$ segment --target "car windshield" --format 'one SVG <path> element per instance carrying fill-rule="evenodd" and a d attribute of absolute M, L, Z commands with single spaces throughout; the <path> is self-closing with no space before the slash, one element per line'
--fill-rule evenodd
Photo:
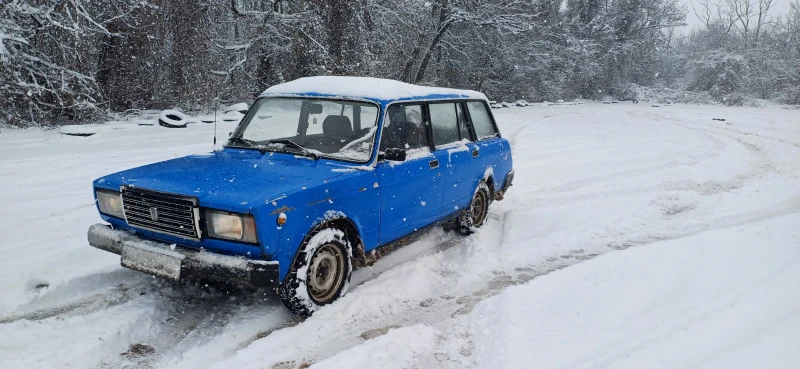
<path fill-rule="evenodd" d="M 354 101 L 325 99 L 281 98 L 261 98 L 256 101 L 228 142 L 228 147 L 252 148 L 261 150 L 286 152 L 318 158 L 323 157 L 363 163 L 369 160 L 372 152 L 377 124 L 379 108 L 376 104 Z"/>

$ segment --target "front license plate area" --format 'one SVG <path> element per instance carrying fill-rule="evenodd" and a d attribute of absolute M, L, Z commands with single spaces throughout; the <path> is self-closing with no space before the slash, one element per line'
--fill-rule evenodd
<path fill-rule="evenodd" d="M 121 265 L 127 268 L 143 272 L 160 277 L 170 279 L 176 281 L 180 279 L 182 260 L 183 258 L 181 254 L 155 248 L 134 247 L 126 245 L 123 249 L 121 255 Z"/>

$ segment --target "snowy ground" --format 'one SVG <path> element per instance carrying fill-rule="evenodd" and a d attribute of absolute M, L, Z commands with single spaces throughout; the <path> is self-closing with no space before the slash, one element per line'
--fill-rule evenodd
<path fill-rule="evenodd" d="M 312 368 L 517 368 L 535 366 L 543 368 L 800 368 L 800 182 L 800 114 L 792 110 L 678 106 L 655 107 L 622 103 L 501 109 L 495 111 L 504 135 L 512 141 L 517 178 L 505 201 L 493 203 L 488 224 L 477 234 L 463 239 L 437 230 L 355 275 L 350 295 L 301 322 L 289 314 L 269 291 L 243 291 L 185 283 L 176 285 L 120 268 L 118 257 L 87 246 L 85 230 L 98 219 L 92 203 L 91 180 L 107 173 L 150 162 L 210 150 L 213 125 L 199 123 L 182 130 L 121 124 L 103 128 L 97 135 L 85 138 L 59 136 L 58 131 L 2 130 L 0 142 L 0 368 L 168 367 L 173 368 L 295 368 L 312 364 Z M 220 137 L 226 137 L 233 124 L 220 124 Z"/>

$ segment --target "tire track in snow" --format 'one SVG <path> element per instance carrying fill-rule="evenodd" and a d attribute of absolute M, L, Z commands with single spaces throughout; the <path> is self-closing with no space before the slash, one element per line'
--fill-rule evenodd
<path fill-rule="evenodd" d="M 323 337 L 309 337 L 307 345 L 310 349 L 301 352 L 292 360 L 282 360 L 274 363 L 264 362 L 265 367 L 276 369 L 288 369 L 306 367 L 357 345 L 364 341 L 386 334 L 390 329 L 421 324 L 436 326 L 469 313 L 480 302 L 498 294 L 508 287 L 531 281 L 537 278 L 587 260 L 591 260 L 608 252 L 619 251 L 634 247 L 645 246 L 662 241 L 686 237 L 709 230 L 764 220 L 789 214 L 800 212 L 800 202 L 784 209 L 775 209 L 763 212 L 759 217 L 749 217 L 746 221 L 721 224 L 717 227 L 667 236 L 638 239 L 615 246 L 604 252 L 594 253 L 586 253 L 581 249 L 575 249 L 563 254 L 552 256 L 540 263 L 524 266 L 509 267 L 508 271 L 493 271 L 494 277 L 483 285 L 469 290 L 460 290 L 460 296 L 455 296 L 444 293 L 426 299 L 416 304 L 407 304 L 402 311 L 377 320 L 354 320 L 343 326 L 336 334 Z M 284 329 L 293 329 L 298 327 L 293 323 L 259 336 L 257 339 L 270 339 L 269 335 Z M 468 357 L 471 353 L 469 337 L 465 337 L 461 354 Z M 450 360 L 446 353 L 439 353 L 432 364 L 441 363 Z M 453 246 L 463 246 L 463 241 L 446 248 L 453 252 Z M 450 290 L 447 285 L 436 289 L 441 292 Z"/>
<path fill-rule="evenodd" d="M 631 112 L 635 115 L 641 114 L 667 122 L 690 131 L 702 134 L 716 143 L 720 142 L 719 137 L 729 142 L 733 141 L 745 148 L 756 161 L 753 165 L 737 174 L 730 180 L 712 180 L 701 183 L 683 181 L 675 184 L 667 189 L 697 192 L 701 195 L 713 195 L 743 187 L 749 181 L 766 176 L 769 172 L 774 171 L 774 162 L 761 148 L 738 137 L 729 133 L 716 131 L 714 126 L 700 123 L 695 123 L 688 119 L 683 120 L 672 116 L 666 116 L 662 113 L 648 112 Z M 719 157 L 718 153 L 705 159 L 707 160 Z M 750 136 L 762 137 L 757 135 Z"/>
<path fill-rule="evenodd" d="M 75 279 L 59 286 L 51 286 L 45 282 L 34 287 L 38 296 L 32 300 L 17 307 L 16 311 L 0 317 L 0 324 L 11 323 L 20 320 L 38 321 L 53 318 L 65 318 L 77 315 L 84 315 L 106 307 L 123 304 L 143 294 L 146 285 L 152 279 L 126 269 L 119 269 L 112 272 L 95 274 Z"/>
<path fill-rule="evenodd" d="M 279 306 L 272 300 L 265 304 L 258 303 L 261 293 L 254 291 L 235 289 L 228 289 L 224 286 L 222 290 L 215 290 L 208 293 L 205 288 L 201 288 L 202 292 L 196 292 L 188 293 L 182 289 L 167 288 L 153 293 L 161 293 L 157 302 L 160 306 L 160 310 L 168 312 L 168 318 L 163 323 L 162 329 L 147 341 L 136 343 L 153 348 L 152 352 L 144 355 L 128 355 L 122 359 L 122 366 L 140 368 L 161 368 L 163 362 L 181 355 L 186 349 L 209 342 L 220 332 L 229 321 L 250 308 L 262 309 L 268 312 Z M 108 367 L 119 367 L 117 363 Z"/>
<path fill-rule="evenodd" d="M 123 269 L 104 275 L 92 275 L 74 280 L 67 284 L 45 291 L 40 298 L 18 308 L 21 312 L 0 318 L 0 324 L 8 324 L 22 320 L 47 322 L 63 320 L 92 313 L 112 306 L 139 309 L 139 300 L 150 299 L 167 318 L 156 331 L 150 332 L 151 338 L 145 341 L 131 342 L 132 346 L 148 348 L 142 352 L 132 353 L 110 353 L 119 358 L 109 362 L 102 367 L 114 368 L 119 367 L 149 368 L 160 367 L 160 361 L 179 355 L 184 349 L 209 342 L 232 319 L 238 315 L 253 310 L 262 310 L 268 313 L 282 307 L 281 303 L 267 291 L 268 298 L 264 299 L 265 291 L 233 288 L 225 285 L 210 285 L 195 281 L 185 281 L 177 283 L 156 279 L 146 275 Z"/>
<path fill-rule="evenodd" d="M 677 160 L 673 159 L 668 161 L 635 168 L 624 169 L 594 176 L 584 177 L 553 186 L 536 188 L 533 192 L 551 191 L 556 192 L 570 192 L 585 187 L 602 183 L 639 177 L 653 173 L 684 166 L 693 166 L 700 162 L 720 157 L 725 151 L 726 146 L 725 142 L 708 133 L 698 132 L 695 130 L 689 130 L 700 136 L 709 139 L 713 142 L 711 153 L 700 158 L 689 160 Z M 595 114 L 605 118 L 623 115 L 651 121 L 655 118 L 662 117 L 655 114 L 635 110 L 625 112 L 624 114 L 618 111 L 612 111 Z M 520 134 L 530 129 L 541 128 L 533 124 L 549 118 L 559 118 L 576 114 L 566 114 L 553 116 L 531 122 L 515 133 L 514 140 Z M 523 153 L 515 151 L 515 158 L 520 157 Z"/>

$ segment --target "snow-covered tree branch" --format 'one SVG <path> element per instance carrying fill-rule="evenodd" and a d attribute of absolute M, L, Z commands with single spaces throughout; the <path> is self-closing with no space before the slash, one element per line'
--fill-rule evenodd
<path fill-rule="evenodd" d="M 82 0 L 8 0 L 0 4 L 0 90 L 4 102 L 0 109 L 0 123 L 19 125 L 51 125 L 83 120 L 111 111 L 150 108 L 204 109 L 215 101 L 232 102 L 246 101 L 271 85 L 305 76 L 330 74 L 387 77 L 411 82 L 482 90 L 495 99 L 549 100 L 631 95 L 631 86 L 666 86 L 708 93 L 721 102 L 737 104 L 746 96 L 800 103 L 797 2 L 792 3 L 790 14 L 773 14 L 776 0 L 692 0 L 686 8 L 676 0 L 158 0 L 107 0 L 99 3 Z M 685 35 L 674 30 L 684 24 L 686 15 L 698 18 L 702 26 Z"/>

